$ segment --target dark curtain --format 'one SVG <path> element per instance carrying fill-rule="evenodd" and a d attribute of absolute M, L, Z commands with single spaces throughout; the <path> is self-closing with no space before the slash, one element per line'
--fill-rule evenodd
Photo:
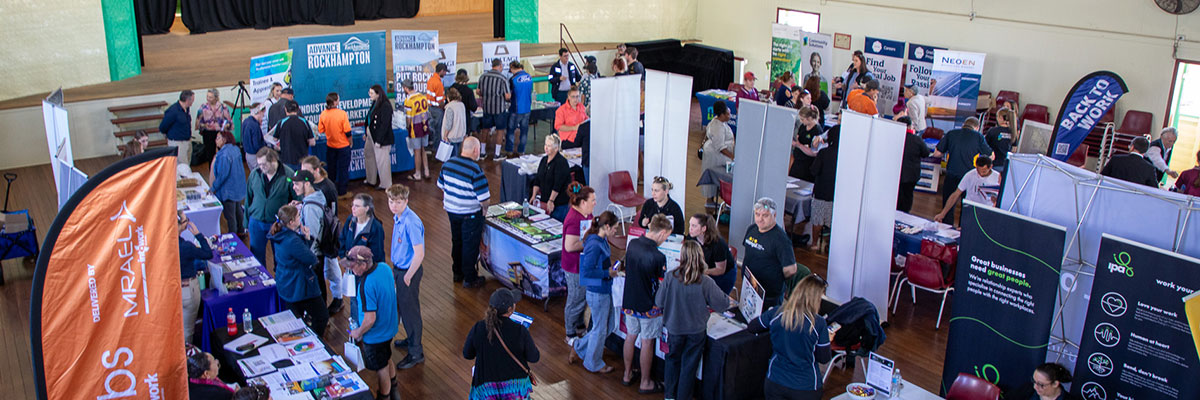
<path fill-rule="evenodd" d="M 156 34 L 167 33 L 174 22 L 175 4 L 175 0 L 133 0 L 134 10 L 139 35 Z"/>
<path fill-rule="evenodd" d="M 201 33 L 244 28 L 267 29 L 271 27 L 301 24 L 343 25 L 352 25 L 356 19 L 407 18 L 415 16 L 419 8 L 419 0 L 182 0 L 182 20 L 192 33 Z M 165 1 L 163 0 L 136 0 L 140 1 Z"/>

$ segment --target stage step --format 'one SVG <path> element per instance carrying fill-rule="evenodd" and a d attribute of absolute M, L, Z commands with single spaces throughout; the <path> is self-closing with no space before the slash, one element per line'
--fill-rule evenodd
<path fill-rule="evenodd" d="M 148 115 L 128 117 L 111 119 L 111 123 L 115 125 L 120 125 L 138 122 L 153 121 L 160 120 L 164 117 L 160 114 L 156 114 L 152 115 Z"/>
<path fill-rule="evenodd" d="M 138 130 L 145 131 L 148 135 L 151 134 L 159 133 L 159 129 L 156 127 L 151 127 L 143 129 L 125 130 L 127 131 L 114 132 L 114 136 L 119 138 L 132 137 Z"/>
<path fill-rule="evenodd" d="M 109 107 L 108 111 L 114 114 L 124 112 L 137 110 L 157 108 L 160 113 L 161 109 L 168 106 L 168 103 L 164 101 L 155 102 L 120 106 Z"/>

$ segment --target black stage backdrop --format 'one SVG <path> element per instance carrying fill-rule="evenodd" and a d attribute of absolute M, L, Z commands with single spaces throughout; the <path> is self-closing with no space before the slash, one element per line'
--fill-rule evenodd
<path fill-rule="evenodd" d="M 352 25 L 356 19 L 366 20 L 384 18 L 412 18 L 419 10 L 420 0 L 201 0 L 181 0 L 181 18 L 192 34 L 245 28 L 266 29 L 273 27 L 301 24 Z M 140 35 L 166 33 L 174 21 L 175 0 L 135 0 L 135 12 Z"/>
<path fill-rule="evenodd" d="M 1200 261 L 1195 259 L 1110 235 L 1104 234 L 1101 239 L 1094 280 L 1076 366 L 1072 390 L 1085 400 L 1145 399 L 1188 400 L 1200 399 L 1200 385 L 1195 382 L 1200 373 L 1200 365 L 1185 315 L 1185 303 L 1180 299 L 1200 289 Z"/>
<path fill-rule="evenodd" d="M 953 296 L 953 303 L 943 376 L 943 394 L 960 373 L 976 375 L 1009 390 L 1028 382 L 1034 369 L 1046 360 L 1066 232 L 1064 228 L 976 203 L 966 201 L 962 213 L 962 231 Z"/>

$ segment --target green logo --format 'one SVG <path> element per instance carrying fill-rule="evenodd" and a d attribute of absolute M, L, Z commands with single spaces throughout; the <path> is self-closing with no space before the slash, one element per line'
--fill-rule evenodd
<path fill-rule="evenodd" d="M 974 368 L 975 375 L 978 377 L 998 385 L 1000 379 L 1000 375 L 997 367 L 989 363 L 990 364 L 985 364 L 981 367 L 976 365 Z"/>
<path fill-rule="evenodd" d="M 1123 274 L 1129 277 L 1134 277 L 1134 271 L 1133 267 L 1129 265 L 1131 262 L 1131 255 L 1126 252 L 1121 252 L 1113 255 L 1113 262 L 1110 262 L 1108 267 L 1110 272 Z"/>

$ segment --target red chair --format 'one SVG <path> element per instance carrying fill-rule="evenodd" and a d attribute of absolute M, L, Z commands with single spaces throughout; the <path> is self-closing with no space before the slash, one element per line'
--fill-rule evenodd
<path fill-rule="evenodd" d="M 1001 108 L 1006 101 L 1011 101 L 1015 107 L 1020 107 L 1020 96 L 1019 92 L 1006 90 L 1002 90 L 997 93 L 996 100 L 997 108 Z"/>
<path fill-rule="evenodd" d="M 1116 132 L 1121 133 L 1140 136 L 1150 135 L 1151 130 L 1153 115 L 1147 112 L 1135 110 L 1128 110 Z"/>
<path fill-rule="evenodd" d="M 933 240 L 923 239 L 921 243 L 920 250 L 921 254 L 934 259 L 949 267 L 952 275 L 956 265 L 958 252 L 958 247 L 953 245 L 947 245 Z"/>
<path fill-rule="evenodd" d="M 741 90 L 743 87 L 743 85 L 731 81 L 727 87 L 727 91 L 735 92 Z"/>
<path fill-rule="evenodd" d="M 609 189 L 608 198 L 610 202 L 607 208 L 615 208 L 622 225 L 622 231 L 625 231 L 625 220 L 622 207 L 636 208 L 642 205 L 645 200 L 642 196 L 638 194 L 628 171 L 617 171 L 608 174 Z"/>
<path fill-rule="evenodd" d="M 1075 152 L 1068 158 L 1067 163 L 1073 165 L 1077 167 L 1083 168 L 1086 163 L 1086 161 L 1090 147 L 1088 144 L 1080 144 L 1077 148 Z"/>
<path fill-rule="evenodd" d="M 912 292 L 913 303 L 916 303 L 916 288 L 942 295 L 942 301 L 935 329 L 939 329 L 941 317 L 944 311 L 944 306 L 949 293 L 954 290 L 952 281 L 948 281 L 943 278 L 941 265 L 936 259 L 920 254 L 909 254 L 906 259 L 905 266 L 905 272 L 895 297 L 893 308 L 893 314 L 898 306 L 900 292 L 903 288 L 903 284 L 907 282 Z"/>
<path fill-rule="evenodd" d="M 922 138 L 925 139 L 933 138 L 936 139 L 941 140 L 944 135 L 944 131 L 938 128 L 937 128 L 931 126 L 926 128 L 926 129 L 922 134 Z"/>
<path fill-rule="evenodd" d="M 718 207 L 717 217 L 719 218 L 724 208 L 731 208 L 732 190 L 732 182 L 722 181 L 719 180 L 719 192 L 721 203 Z"/>
<path fill-rule="evenodd" d="M 965 373 L 959 373 L 949 389 L 946 396 L 946 400 L 999 400 L 1001 392 L 999 387 L 981 378 Z"/>
<path fill-rule="evenodd" d="M 1049 111 L 1046 106 L 1037 104 L 1028 104 L 1025 108 L 1020 117 L 1020 121 L 1025 121 L 1030 120 L 1046 124 L 1049 124 Z M 1015 127 L 1014 130 L 1019 130 L 1020 127 Z"/>

